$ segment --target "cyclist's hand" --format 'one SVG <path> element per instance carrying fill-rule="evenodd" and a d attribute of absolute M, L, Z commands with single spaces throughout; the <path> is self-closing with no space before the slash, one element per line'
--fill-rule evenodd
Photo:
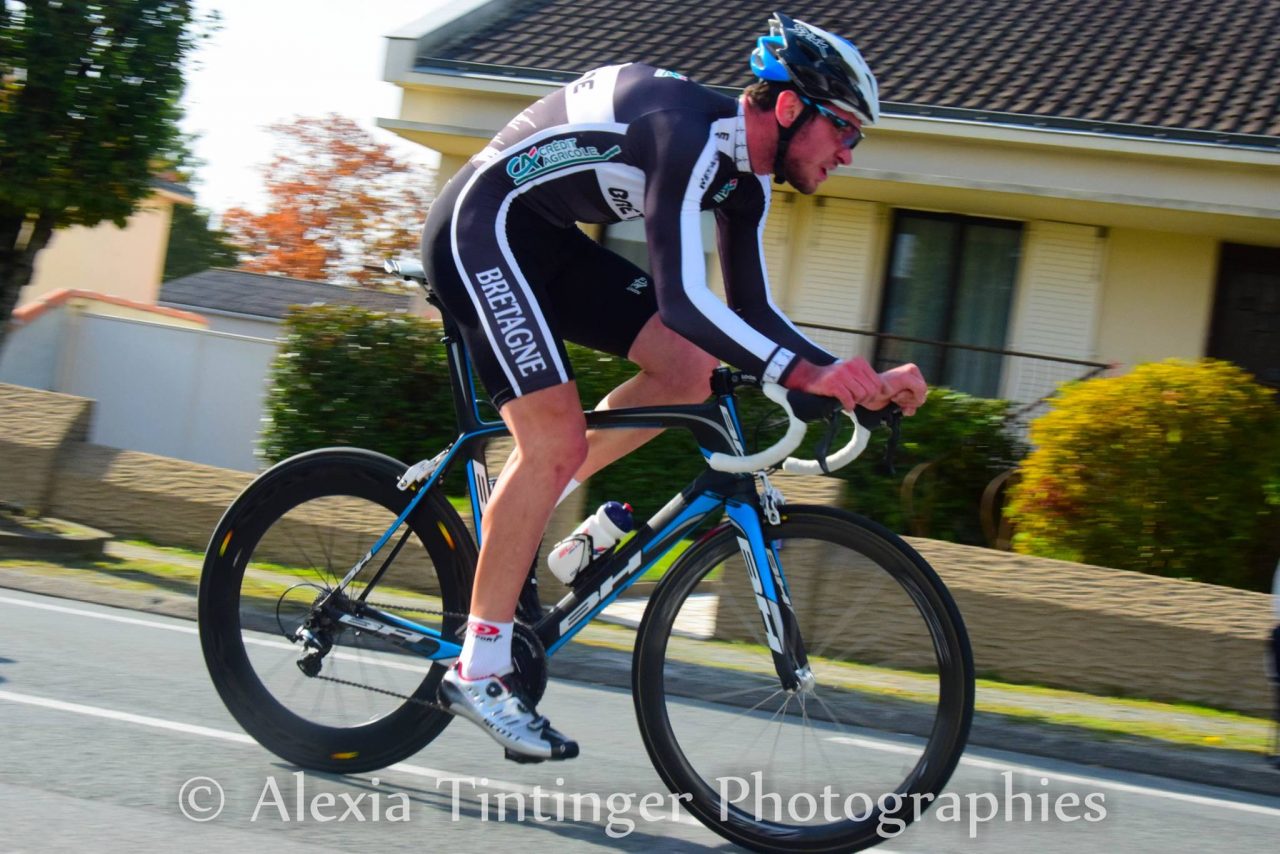
<path fill-rule="evenodd" d="M 802 359 L 792 370 L 784 384 L 789 388 L 838 399 L 845 410 L 850 411 L 859 403 L 870 407 L 869 401 L 882 398 L 886 404 L 892 393 L 882 378 L 864 359 L 857 358 L 820 367 Z"/>
<path fill-rule="evenodd" d="M 874 398 L 862 401 L 863 405 L 871 409 L 881 409 L 890 402 L 898 404 L 906 415 L 913 415 L 924 403 L 927 397 L 927 385 L 916 364 L 905 364 L 880 374 L 886 392 Z"/>

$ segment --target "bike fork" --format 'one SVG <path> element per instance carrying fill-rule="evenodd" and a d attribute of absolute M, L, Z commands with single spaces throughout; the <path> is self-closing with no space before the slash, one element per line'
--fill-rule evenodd
<path fill-rule="evenodd" d="M 812 687 L 812 677 L 798 622 L 775 549 L 764 538 L 761 509 L 758 502 L 748 503 L 731 501 L 726 504 L 728 515 L 737 532 L 740 550 L 747 567 L 753 591 L 782 689 L 790 693 L 803 692 Z"/>

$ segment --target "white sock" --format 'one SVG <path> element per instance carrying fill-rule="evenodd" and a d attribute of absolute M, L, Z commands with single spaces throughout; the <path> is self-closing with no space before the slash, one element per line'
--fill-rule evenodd
<path fill-rule="evenodd" d="M 560 496 L 557 500 L 556 505 L 557 506 L 561 503 L 580 486 L 580 481 L 571 478 Z"/>
<path fill-rule="evenodd" d="M 505 675 L 513 670 L 511 651 L 511 643 L 513 631 L 513 622 L 497 622 L 481 619 L 473 615 L 468 618 L 466 634 L 459 660 L 461 675 L 467 679 L 476 679 L 496 675 Z"/>

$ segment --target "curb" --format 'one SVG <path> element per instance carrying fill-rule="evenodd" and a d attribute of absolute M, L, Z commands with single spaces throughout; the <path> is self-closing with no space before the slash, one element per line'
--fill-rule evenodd
<path fill-rule="evenodd" d="M 80 524 L 52 518 L 44 518 L 39 521 L 57 529 L 58 533 L 36 529 L 0 515 L 0 559 L 29 559 L 51 561 L 66 559 L 98 558 L 104 554 L 106 546 L 114 538 L 109 533 Z"/>

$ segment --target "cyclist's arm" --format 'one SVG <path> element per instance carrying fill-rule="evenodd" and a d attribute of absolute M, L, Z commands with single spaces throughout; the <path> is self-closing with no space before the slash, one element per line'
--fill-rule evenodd
<path fill-rule="evenodd" d="M 754 328 L 816 366 L 824 366 L 838 361 L 836 357 L 810 340 L 791 323 L 772 301 L 762 241 L 763 229 L 768 214 L 770 191 L 768 176 L 751 176 L 755 179 L 743 180 L 725 207 L 716 211 L 719 252 L 724 276 L 726 297 L 731 308 Z"/>
<path fill-rule="evenodd" d="M 706 281 L 704 248 L 701 233 L 701 199 L 718 166 L 715 142 L 705 115 L 675 110 L 659 112 L 633 123 L 630 132 L 646 177 L 645 214 L 647 240 L 660 315 L 666 325 L 720 359 L 777 382 L 796 361 L 796 354 L 738 316 L 711 291 Z"/>
<path fill-rule="evenodd" d="M 782 380 L 789 387 L 838 398 L 849 409 L 855 402 L 872 409 L 880 409 L 891 401 L 899 404 L 908 415 L 913 414 L 927 397 L 927 386 L 915 365 L 903 365 L 879 375 L 864 359 L 856 358 L 843 362 L 805 337 L 775 306 L 770 295 L 762 242 L 763 226 L 767 217 L 770 194 L 768 179 L 757 176 L 758 182 L 743 183 L 724 207 L 716 211 L 720 252 L 730 306 L 754 327 L 799 355 Z"/>

